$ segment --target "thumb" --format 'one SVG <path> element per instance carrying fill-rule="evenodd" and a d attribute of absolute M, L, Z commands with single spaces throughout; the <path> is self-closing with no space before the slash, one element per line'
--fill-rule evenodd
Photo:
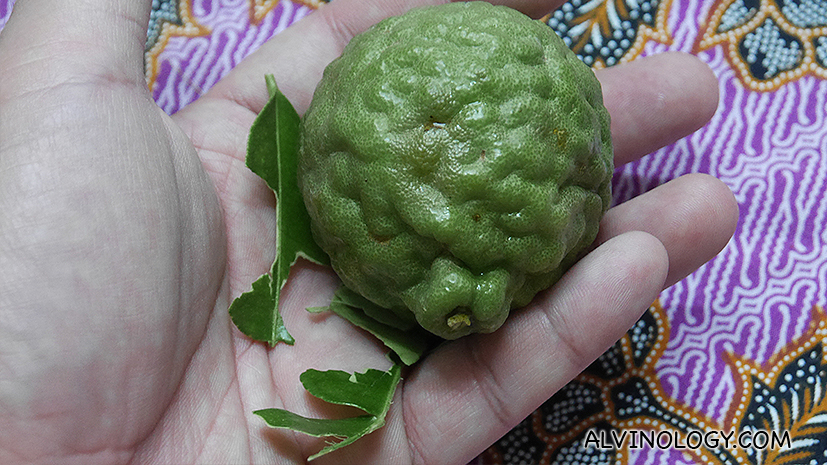
<path fill-rule="evenodd" d="M 3 79 L 6 84 L 21 91 L 42 89 L 65 83 L 104 82 L 146 86 L 143 67 L 144 46 L 151 2 L 130 0 L 18 0 L 0 37 L 0 60 L 4 65 Z"/>

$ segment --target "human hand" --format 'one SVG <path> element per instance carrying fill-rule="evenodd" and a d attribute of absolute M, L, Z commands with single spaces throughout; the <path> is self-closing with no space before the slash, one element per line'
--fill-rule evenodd
<path fill-rule="evenodd" d="M 306 368 L 357 370 L 388 367 L 381 344 L 337 317 L 308 314 L 305 307 L 326 305 L 339 282 L 331 271 L 302 261 L 294 269 L 281 298 L 282 315 L 297 344 L 270 349 L 241 335 L 228 319 L 227 306 L 273 263 L 275 215 L 272 192 L 243 165 L 248 127 L 267 99 L 263 76 L 270 72 L 301 114 L 325 65 L 338 55 L 350 37 L 384 17 L 428 1 L 335 0 L 275 38 L 194 103 L 170 118 L 157 108 L 145 86 L 142 61 L 149 2 L 20 0 L 0 37 L 0 268 L 0 463 L 297 463 L 321 448 L 320 440 L 269 428 L 251 411 L 278 406 L 304 415 L 332 418 L 353 415 L 347 408 L 330 406 L 308 396 L 297 380 Z M 497 333 L 467 337 L 443 346 L 405 374 L 384 428 L 318 461 L 324 463 L 463 463 L 482 451 L 576 375 L 623 334 L 663 289 L 711 258 L 731 236 L 738 213 L 730 190 L 709 176 L 693 175 L 674 180 L 609 211 L 602 224 L 597 248 L 527 308 L 517 311 Z M 690 56 L 669 54 L 598 72 L 613 121 L 617 165 L 637 158 L 696 129 L 709 118 L 717 102 L 717 84 L 706 67 Z M 506 3 L 537 16 L 557 3 L 514 0 Z"/>

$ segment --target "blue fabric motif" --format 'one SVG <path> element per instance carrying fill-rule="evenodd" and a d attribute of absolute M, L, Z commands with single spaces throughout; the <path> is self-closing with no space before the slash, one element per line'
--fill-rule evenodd
<path fill-rule="evenodd" d="M 758 0 L 737 0 L 731 4 L 729 8 L 725 11 L 717 28 L 717 32 L 722 33 L 735 29 L 745 24 L 757 14 L 760 8 L 760 4 Z"/>
<path fill-rule="evenodd" d="M 814 42 L 816 53 L 815 52 L 817 62 L 823 67 L 827 69 L 827 37 L 817 37 Z"/>
<path fill-rule="evenodd" d="M 152 6 L 147 33 L 147 41 L 145 47 L 147 51 L 153 48 L 156 44 L 161 34 L 164 22 L 176 25 L 183 25 L 183 21 L 180 14 L 178 0 L 152 0 Z"/>
<path fill-rule="evenodd" d="M 814 75 L 822 78 L 827 77 L 827 11 L 827 0 L 718 0 L 717 6 L 709 19 L 709 23 L 699 42 L 698 51 L 707 50 L 721 43 L 728 49 L 727 58 L 748 87 L 763 92 L 775 90 L 787 83 L 795 81 L 806 75 Z"/>
<path fill-rule="evenodd" d="M 781 12 L 788 21 L 795 26 L 801 28 L 812 28 L 816 27 L 827 26 L 827 0 L 776 0 Z"/>
<path fill-rule="evenodd" d="M 772 19 L 767 18 L 762 25 L 746 35 L 739 45 L 740 52 L 748 64 L 753 75 L 759 79 L 771 79 L 784 71 L 792 70 L 801 64 L 803 59 L 802 44 L 797 38 L 784 32 Z"/>
<path fill-rule="evenodd" d="M 550 16 L 547 23 L 584 62 L 591 66 L 599 63 L 608 66 L 616 65 L 636 43 L 641 26 L 656 28 L 656 15 L 661 2 L 657 0 L 605 0 L 570 0 Z"/>

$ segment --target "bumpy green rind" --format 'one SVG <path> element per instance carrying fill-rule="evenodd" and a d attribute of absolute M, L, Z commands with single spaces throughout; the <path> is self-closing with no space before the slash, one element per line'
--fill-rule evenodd
<path fill-rule="evenodd" d="M 346 286 L 404 318 L 414 317 L 423 328 L 450 340 L 474 332 L 491 332 L 503 324 L 511 309 L 528 304 L 538 292 L 553 285 L 595 239 L 601 217 L 610 204 L 613 165 L 609 117 L 603 105 L 600 85 L 589 68 L 581 63 L 549 27 L 512 9 L 475 1 L 415 9 L 402 16 L 388 18 L 352 40 L 341 56 L 327 67 L 302 124 L 299 181 L 311 219 L 315 239 L 330 256 L 332 265 Z"/>

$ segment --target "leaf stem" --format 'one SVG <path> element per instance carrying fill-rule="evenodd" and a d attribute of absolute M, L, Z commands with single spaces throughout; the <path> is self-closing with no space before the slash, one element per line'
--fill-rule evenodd
<path fill-rule="evenodd" d="M 269 97 L 272 98 L 278 91 L 277 84 L 274 75 L 270 74 L 266 74 L 265 79 L 268 91 Z"/>

